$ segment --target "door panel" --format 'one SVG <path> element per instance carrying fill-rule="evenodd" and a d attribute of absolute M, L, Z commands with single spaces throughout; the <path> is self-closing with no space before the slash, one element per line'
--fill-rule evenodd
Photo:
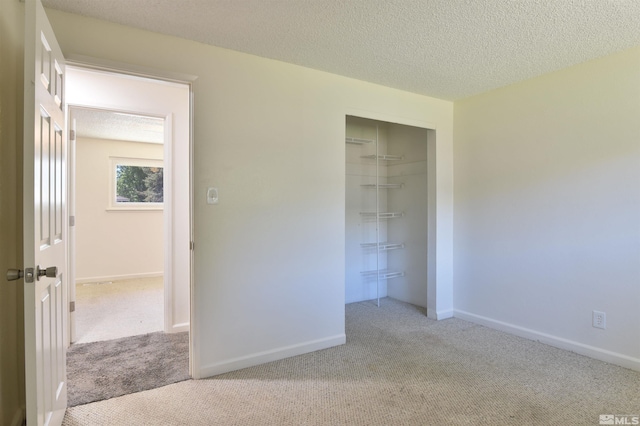
<path fill-rule="evenodd" d="M 66 406 L 66 346 L 65 342 L 67 298 L 66 253 L 66 138 L 64 110 L 64 60 L 43 8 L 39 0 L 27 0 L 25 7 L 25 97 L 24 160 L 24 238 L 25 280 L 24 284 L 25 304 L 25 358 L 26 380 L 27 425 L 58 425 L 62 423 Z M 54 266 L 58 268 L 45 274 L 43 269 Z"/>

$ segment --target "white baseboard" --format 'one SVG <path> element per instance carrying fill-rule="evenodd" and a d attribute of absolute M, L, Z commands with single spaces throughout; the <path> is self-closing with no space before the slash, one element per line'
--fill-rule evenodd
<path fill-rule="evenodd" d="M 186 323 L 175 324 L 167 331 L 165 332 L 169 333 L 173 333 L 186 332 L 190 331 L 190 327 L 188 322 Z"/>
<path fill-rule="evenodd" d="M 203 378 L 213 376 L 270 362 L 315 351 L 341 345 L 346 343 L 346 334 L 342 334 L 326 338 L 280 348 L 268 351 L 261 352 L 201 367 L 199 374 L 193 376 Z"/>
<path fill-rule="evenodd" d="M 122 275 L 102 276 L 96 277 L 76 278 L 76 284 L 91 283 L 98 282 L 113 281 L 133 279 L 150 278 L 160 277 L 165 274 L 162 272 L 151 272 L 147 273 L 130 274 Z"/>
<path fill-rule="evenodd" d="M 640 371 L 640 359 L 570 340 L 507 323 L 486 317 L 459 310 L 454 310 L 455 317 L 494 329 L 502 331 L 552 346 L 623 367 L 637 371 Z"/>
<path fill-rule="evenodd" d="M 453 310 L 439 311 L 427 308 L 427 317 L 434 320 L 442 320 L 446 319 L 451 318 L 455 315 Z"/>

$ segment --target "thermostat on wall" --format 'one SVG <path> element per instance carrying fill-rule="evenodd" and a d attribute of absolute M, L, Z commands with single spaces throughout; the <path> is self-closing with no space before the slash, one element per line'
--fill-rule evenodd
<path fill-rule="evenodd" d="M 211 187 L 207 189 L 207 204 L 218 204 L 218 189 L 216 188 Z"/>

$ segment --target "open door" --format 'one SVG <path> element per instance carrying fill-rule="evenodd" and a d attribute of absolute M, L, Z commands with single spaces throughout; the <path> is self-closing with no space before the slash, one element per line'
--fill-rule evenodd
<path fill-rule="evenodd" d="M 66 137 L 64 105 L 64 59 L 40 0 L 25 0 L 25 47 L 24 180 L 24 285 L 26 398 L 27 425 L 58 425 L 62 423 L 67 403 L 66 374 L 66 349 L 65 340 L 67 313 L 66 239 L 67 235 L 66 196 Z"/>

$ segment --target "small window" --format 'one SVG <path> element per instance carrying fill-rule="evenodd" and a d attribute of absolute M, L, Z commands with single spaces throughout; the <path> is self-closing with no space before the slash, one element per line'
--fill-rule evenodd
<path fill-rule="evenodd" d="M 112 175 L 111 184 L 109 209 L 122 210 L 139 210 L 162 209 L 164 198 L 164 170 L 162 160 L 126 158 L 112 158 L 110 162 Z"/>

